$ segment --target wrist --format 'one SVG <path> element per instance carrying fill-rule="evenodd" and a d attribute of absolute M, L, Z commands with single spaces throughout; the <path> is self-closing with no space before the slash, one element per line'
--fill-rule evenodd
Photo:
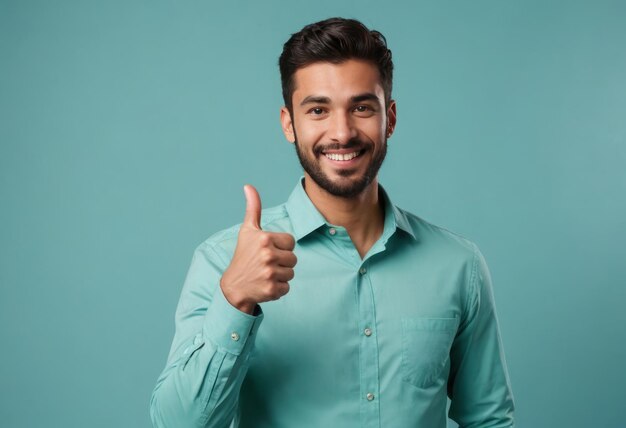
<path fill-rule="evenodd" d="M 232 291 L 232 289 L 224 286 L 222 280 L 220 280 L 220 286 L 223 294 L 229 304 L 237 309 L 242 312 L 252 315 L 254 314 L 256 306 L 256 302 L 251 301 L 246 299 L 238 293 Z"/>

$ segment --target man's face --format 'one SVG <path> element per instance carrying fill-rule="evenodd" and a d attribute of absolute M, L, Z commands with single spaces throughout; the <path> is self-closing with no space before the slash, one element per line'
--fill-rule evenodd
<path fill-rule="evenodd" d="M 294 75 L 295 89 L 292 97 L 293 117 L 285 107 L 281 111 L 281 120 L 284 133 L 289 141 L 295 143 L 298 157 L 307 175 L 320 187 L 333 195 L 348 198 L 355 197 L 374 181 L 386 155 L 387 139 L 395 125 L 395 101 L 385 108 L 384 93 L 376 65 L 360 60 L 348 60 L 339 64 L 320 62 L 298 69 Z"/>

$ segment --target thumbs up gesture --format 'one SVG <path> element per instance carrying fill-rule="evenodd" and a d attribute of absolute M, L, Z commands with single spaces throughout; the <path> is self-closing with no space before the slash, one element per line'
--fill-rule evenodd
<path fill-rule="evenodd" d="M 238 235 L 236 248 L 230 264 L 223 274 L 220 283 L 224 295 L 231 305 L 244 312 L 252 314 L 257 303 L 278 299 L 289 291 L 289 282 L 294 276 L 294 269 L 297 259 L 293 252 L 295 241 L 291 234 L 270 232 L 261 230 L 261 201 L 257 191 L 252 185 L 245 185 L 244 189 L 246 200 L 246 213 Z"/>

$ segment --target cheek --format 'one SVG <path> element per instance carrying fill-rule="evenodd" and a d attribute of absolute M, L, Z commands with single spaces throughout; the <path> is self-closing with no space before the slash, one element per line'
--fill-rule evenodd
<path fill-rule="evenodd" d="M 381 123 L 380 121 L 371 121 L 373 122 L 364 123 L 362 127 L 361 126 L 361 131 L 365 134 L 371 139 L 375 141 L 380 140 L 384 138 L 386 132 L 386 128 L 385 123 Z"/>
<path fill-rule="evenodd" d="M 315 143 L 323 137 L 325 128 L 322 126 L 321 122 L 310 122 L 300 121 L 296 127 L 297 135 L 299 142 Z"/>
<path fill-rule="evenodd" d="M 380 133 L 380 130 L 386 128 L 387 119 L 386 116 L 378 113 L 368 117 L 354 117 L 354 126 L 361 130 L 363 132 L 370 134 Z"/>

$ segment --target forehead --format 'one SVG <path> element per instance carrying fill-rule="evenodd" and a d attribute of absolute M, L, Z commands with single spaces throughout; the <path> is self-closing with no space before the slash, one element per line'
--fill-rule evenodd
<path fill-rule="evenodd" d="M 351 59 L 337 64 L 326 62 L 317 62 L 298 69 L 294 75 L 295 89 L 292 96 L 294 104 L 308 96 L 324 96 L 333 99 L 349 98 L 355 95 L 368 92 L 376 94 L 380 99 L 384 101 L 384 93 L 378 69 L 372 62 Z"/>

